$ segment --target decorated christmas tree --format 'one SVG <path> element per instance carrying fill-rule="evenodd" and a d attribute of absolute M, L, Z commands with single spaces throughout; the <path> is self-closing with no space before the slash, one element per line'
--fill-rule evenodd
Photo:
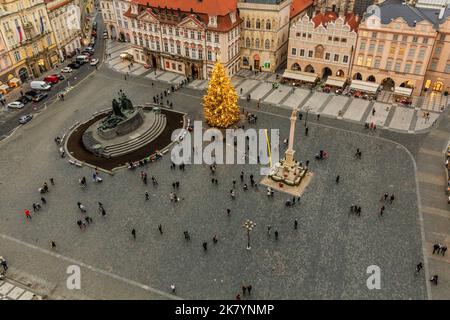
<path fill-rule="evenodd" d="M 228 128 L 239 120 L 240 111 L 237 104 L 238 100 L 237 94 L 228 76 L 226 75 L 224 67 L 219 61 L 214 66 L 211 77 L 209 81 L 207 92 L 203 99 L 204 114 L 206 122 L 211 126 L 221 128 Z"/>

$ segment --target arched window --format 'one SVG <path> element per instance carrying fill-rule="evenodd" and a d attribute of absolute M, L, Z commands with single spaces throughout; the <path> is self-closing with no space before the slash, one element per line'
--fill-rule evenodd
<path fill-rule="evenodd" d="M 270 20 L 267 20 L 266 25 L 266 29 L 269 30 L 271 29 L 271 24 Z"/>
<path fill-rule="evenodd" d="M 251 44 L 250 41 L 250 37 L 249 39 L 247 36 L 246 40 L 245 44 L 246 42 L 246 47 L 249 48 L 250 48 Z"/>
<path fill-rule="evenodd" d="M 249 18 L 247 18 L 246 21 L 246 28 L 250 28 L 251 27 L 251 23 Z"/>
<path fill-rule="evenodd" d="M 265 49 L 270 49 L 270 43 L 269 39 L 266 39 L 265 42 Z"/>
<path fill-rule="evenodd" d="M 257 19 L 256 22 L 256 29 L 260 29 L 261 28 L 261 24 L 259 19 Z"/>
<path fill-rule="evenodd" d="M 259 48 L 260 44 L 260 41 L 258 37 L 255 41 L 255 47 L 258 48 Z"/>

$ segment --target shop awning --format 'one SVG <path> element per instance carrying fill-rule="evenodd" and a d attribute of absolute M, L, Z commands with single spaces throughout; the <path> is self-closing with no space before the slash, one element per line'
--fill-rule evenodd
<path fill-rule="evenodd" d="M 376 93 L 380 85 L 374 82 L 370 82 L 358 80 L 352 80 L 350 87 L 351 90 L 356 90 L 365 92 L 370 93 Z"/>
<path fill-rule="evenodd" d="M 313 83 L 317 81 L 318 75 L 314 73 L 304 72 L 298 71 L 286 70 L 283 75 L 283 78 L 285 78 L 303 81 Z"/>
<path fill-rule="evenodd" d="M 342 88 L 344 85 L 346 81 L 346 79 L 342 77 L 338 77 L 328 76 L 327 81 L 326 79 L 325 85 L 333 86 Z"/>
<path fill-rule="evenodd" d="M 412 94 L 413 89 L 405 87 L 395 87 L 394 94 L 397 95 L 401 96 L 410 97 Z"/>

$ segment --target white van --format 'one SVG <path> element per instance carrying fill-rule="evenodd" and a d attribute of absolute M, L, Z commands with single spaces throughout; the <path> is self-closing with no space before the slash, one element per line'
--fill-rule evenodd
<path fill-rule="evenodd" d="M 76 57 L 76 61 L 81 64 L 88 63 L 90 61 L 88 56 L 84 55 L 80 55 Z"/>
<path fill-rule="evenodd" d="M 46 91 L 51 89 L 51 86 L 49 84 L 44 81 L 31 81 L 30 84 L 31 89 L 38 90 L 42 90 Z"/>

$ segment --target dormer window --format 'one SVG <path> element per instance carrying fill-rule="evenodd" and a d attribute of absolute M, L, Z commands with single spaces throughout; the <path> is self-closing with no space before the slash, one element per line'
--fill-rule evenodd
<path fill-rule="evenodd" d="M 131 14 L 136 15 L 138 14 L 138 5 L 133 3 L 131 5 Z"/>
<path fill-rule="evenodd" d="M 217 25 L 217 16 L 211 16 L 210 15 L 209 20 L 208 26 L 216 27 Z"/>
<path fill-rule="evenodd" d="M 231 22 L 234 23 L 236 22 L 236 17 L 235 12 L 231 12 L 230 15 Z"/>

